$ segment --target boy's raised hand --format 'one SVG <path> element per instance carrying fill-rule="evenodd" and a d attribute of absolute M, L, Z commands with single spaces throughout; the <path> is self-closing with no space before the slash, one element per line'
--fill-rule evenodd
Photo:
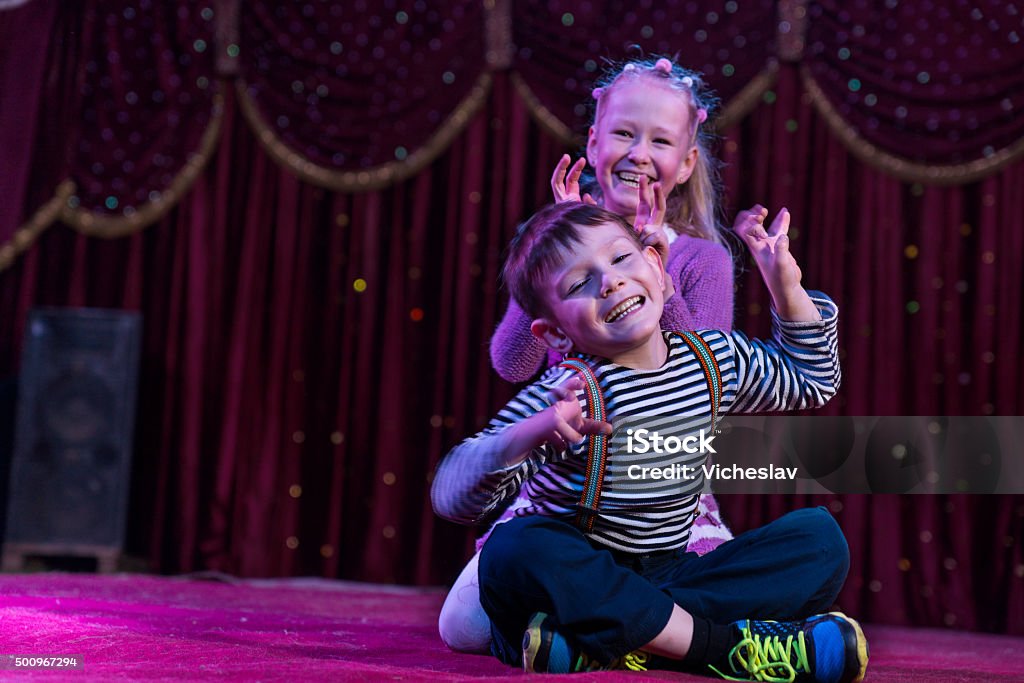
<path fill-rule="evenodd" d="M 571 201 L 577 201 L 589 204 L 597 204 L 589 193 L 581 196 L 581 191 L 579 181 L 586 162 L 585 158 L 581 157 L 569 169 L 570 156 L 566 153 L 557 164 L 551 179 L 551 185 L 556 204 Z"/>
<path fill-rule="evenodd" d="M 584 381 L 576 375 L 562 384 L 549 389 L 553 403 L 550 407 L 534 415 L 531 419 L 536 419 L 535 446 L 545 443 L 550 443 L 560 449 L 566 449 L 582 441 L 587 434 L 612 434 L 612 424 L 585 417 L 575 392 L 584 389 Z"/>
<path fill-rule="evenodd" d="M 552 405 L 511 426 L 500 434 L 500 446 L 492 451 L 494 460 L 487 467 L 510 467 L 518 465 L 536 448 L 548 442 L 563 451 L 580 442 L 589 434 L 612 434 L 612 424 L 584 417 L 576 392 L 584 388 L 583 380 L 575 375 L 560 385 L 549 388 L 549 398 Z"/>
<path fill-rule="evenodd" d="M 767 231 L 763 224 L 768 215 L 768 210 L 759 204 L 739 213 L 734 224 L 734 230 L 748 246 L 763 275 L 767 275 L 766 269 L 784 267 L 789 275 L 793 274 L 789 267 L 796 267 L 797 284 L 799 284 L 800 270 L 788 249 L 789 242 L 788 233 L 791 216 L 786 208 L 781 209 Z"/>
<path fill-rule="evenodd" d="M 734 230 L 747 245 L 772 296 L 776 310 L 783 319 L 794 321 L 808 321 L 820 319 L 820 315 L 801 285 L 802 271 L 789 249 L 789 236 L 790 214 L 786 208 L 781 209 L 766 231 L 763 224 L 769 212 L 762 205 L 756 205 L 750 209 L 739 213 L 734 224 Z"/>

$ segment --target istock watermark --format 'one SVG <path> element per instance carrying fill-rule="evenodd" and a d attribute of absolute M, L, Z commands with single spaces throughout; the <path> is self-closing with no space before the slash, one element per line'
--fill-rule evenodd
<path fill-rule="evenodd" d="M 1024 493 L 1024 417 L 924 416 L 873 417 L 858 416 L 726 415 L 714 426 L 694 419 L 632 416 L 616 425 L 609 468 L 618 477 L 611 485 L 645 491 L 650 495 L 688 495 L 698 490 L 725 493 L 888 493 L 893 494 Z"/>
<path fill-rule="evenodd" d="M 668 500 L 707 491 L 744 494 L 773 493 L 889 493 L 893 494 L 1024 493 L 1024 417 L 922 416 L 879 417 L 726 415 L 713 427 L 707 418 L 634 415 L 617 420 L 611 439 L 605 487 L 645 500 Z"/>
<path fill-rule="evenodd" d="M 708 437 L 704 429 L 700 429 L 698 434 L 679 437 L 674 434 L 664 437 L 658 432 L 644 428 L 634 429 L 630 428 L 626 430 L 627 436 L 627 453 L 645 454 L 649 452 L 675 454 L 682 452 L 690 454 L 701 453 L 705 454 L 718 452 L 712 446 L 715 435 Z"/>

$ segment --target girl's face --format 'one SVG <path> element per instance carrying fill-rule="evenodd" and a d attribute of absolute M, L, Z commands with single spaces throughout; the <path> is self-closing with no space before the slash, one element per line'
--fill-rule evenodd
<path fill-rule="evenodd" d="M 602 191 L 604 207 L 632 221 L 637 211 L 640 175 L 647 175 L 649 185 L 660 180 L 666 197 L 677 185 L 687 182 L 696 164 L 698 151 L 692 143 L 692 130 L 687 95 L 649 78 L 642 77 L 628 80 L 610 90 L 601 104 L 599 117 L 589 131 L 587 157 Z"/>

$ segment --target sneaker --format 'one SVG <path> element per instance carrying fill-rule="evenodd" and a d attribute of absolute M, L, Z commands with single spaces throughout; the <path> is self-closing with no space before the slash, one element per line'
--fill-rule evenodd
<path fill-rule="evenodd" d="M 647 671 L 648 654 L 638 651 L 634 651 L 607 664 L 603 664 L 570 644 L 555 628 L 551 620 L 546 613 L 538 612 L 532 616 L 524 634 L 522 647 L 524 672 L 568 673 L 620 669 Z"/>
<path fill-rule="evenodd" d="M 741 639 L 730 651 L 727 661 L 729 673 L 710 667 L 724 679 L 735 681 L 842 683 L 860 682 L 864 679 L 868 658 L 868 645 L 858 622 L 840 613 L 836 612 L 812 617 L 802 622 L 788 622 L 741 620 L 733 624 L 739 631 Z"/>

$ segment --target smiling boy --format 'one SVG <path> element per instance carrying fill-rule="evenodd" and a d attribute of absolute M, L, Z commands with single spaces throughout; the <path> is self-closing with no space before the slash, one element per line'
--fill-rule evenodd
<path fill-rule="evenodd" d="M 462 523 L 476 523 L 522 489 L 529 501 L 512 521 L 499 525 L 483 548 L 480 564 L 481 602 L 491 619 L 494 655 L 532 671 L 572 671 L 616 666 L 672 668 L 762 680 L 764 676 L 836 683 L 863 679 L 868 648 L 858 623 L 840 614 L 827 614 L 845 579 L 849 561 L 847 545 L 832 517 L 822 510 L 801 510 L 740 536 L 701 558 L 685 550 L 702 482 L 645 488 L 623 475 L 631 466 L 658 462 L 601 443 L 623 420 L 660 418 L 685 423 L 688 429 L 709 428 L 724 413 L 802 409 L 823 405 L 839 387 L 835 306 L 823 294 L 812 299 L 800 285 L 801 273 L 788 248 L 788 213 L 783 210 L 766 232 L 763 211 L 747 212 L 738 230 L 754 256 L 773 298 L 775 339 L 767 342 L 709 330 L 685 337 L 660 330 L 664 269 L 655 249 L 643 246 L 630 226 L 617 215 L 595 206 L 567 203 L 543 209 L 522 226 L 511 247 L 503 275 L 514 299 L 533 317 L 532 332 L 572 360 L 576 371 L 557 366 L 511 401 L 484 431 L 455 447 L 438 467 L 431 496 L 438 515 Z M 700 464 L 707 454 L 695 453 L 689 464 Z"/>

